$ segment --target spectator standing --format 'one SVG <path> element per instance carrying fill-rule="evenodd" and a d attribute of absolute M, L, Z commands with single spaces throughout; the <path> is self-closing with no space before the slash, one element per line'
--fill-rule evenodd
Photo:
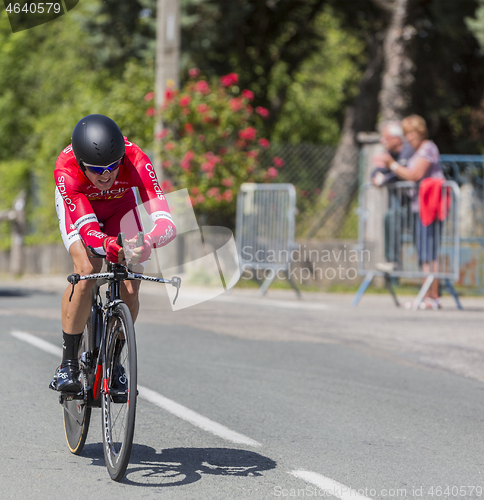
<path fill-rule="evenodd" d="M 385 161 L 388 155 L 390 156 L 401 165 L 405 167 L 409 159 L 413 155 L 414 150 L 410 144 L 405 140 L 403 130 L 399 121 L 392 121 L 382 124 L 380 142 L 385 148 L 386 152 L 376 156 L 372 159 L 376 167 L 372 174 L 372 181 L 375 186 L 383 186 L 399 180 L 399 177 L 388 168 Z"/>
<path fill-rule="evenodd" d="M 388 154 L 384 159 L 385 164 L 399 179 L 416 182 L 430 177 L 444 180 L 444 176 L 439 161 L 439 151 L 435 143 L 428 139 L 428 129 L 424 118 L 418 115 L 412 115 L 405 118 L 401 123 L 406 140 L 416 150 L 409 160 L 406 168 Z M 416 216 L 416 244 L 420 263 L 425 274 L 438 273 L 438 254 L 439 242 L 442 224 L 440 221 L 434 221 L 428 226 L 422 225 L 421 218 Z M 439 288 L 438 280 L 434 279 L 420 307 L 430 309 L 436 309 L 440 307 Z M 415 214 L 419 213 L 418 198 L 413 198 L 412 203 L 412 208 Z"/>
<path fill-rule="evenodd" d="M 372 159 L 376 168 L 372 173 L 372 182 L 376 187 L 389 186 L 400 180 L 398 176 L 390 170 L 386 164 L 386 160 L 389 155 L 402 166 L 406 166 L 409 159 L 415 151 L 405 139 L 401 124 L 397 121 L 390 121 L 384 123 L 381 129 L 380 143 L 385 147 L 386 152 L 375 156 Z M 401 260 L 401 233 L 403 220 L 408 203 L 408 198 L 394 189 L 389 189 L 388 204 L 384 220 L 385 258 L 386 262 L 378 263 L 376 268 L 385 272 L 390 272 L 399 267 Z"/>

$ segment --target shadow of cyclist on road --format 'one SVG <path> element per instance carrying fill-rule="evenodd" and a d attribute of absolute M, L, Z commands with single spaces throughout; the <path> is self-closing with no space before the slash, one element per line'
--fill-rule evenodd
<path fill-rule="evenodd" d="M 254 477 L 261 476 L 264 471 L 276 468 L 276 462 L 255 452 L 228 448 L 175 448 L 163 450 L 158 454 L 155 449 L 145 445 L 133 444 L 130 461 L 125 478 L 122 483 L 146 487 L 170 487 L 191 484 L 201 479 L 204 474 L 225 476 Z M 100 465 L 104 467 L 104 459 L 101 444 L 85 445 L 83 455 L 87 458 L 91 458 L 94 465 Z"/>

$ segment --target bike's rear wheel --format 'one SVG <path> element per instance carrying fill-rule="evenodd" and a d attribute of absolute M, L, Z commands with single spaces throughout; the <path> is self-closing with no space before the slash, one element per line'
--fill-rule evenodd
<path fill-rule="evenodd" d="M 81 369 L 80 372 L 80 378 L 84 393 L 82 399 L 76 399 L 71 395 L 61 394 L 62 399 L 64 428 L 67 442 L 70 451 L 74 454 L 78 455 L 82 452 L 87 436 L 90 422 L 91 410 L 87 403 L 87 397 L 86 388 L 88 384 L 86 378 L 88 375 L 86 369 L 82 367 L 81 360 L 79 359 Z M 90 318 L 86 325 L 79 349 L 79 355 L 88 350 L 89 339 L 92 338 L 91 323 Z"/>
<path fill-rule="evenodd" d="M 124 476 L 129 460 L 133 441 L 135 421 L 137 393 L 137 360 L 135 334 L 133 323 L 129 310 L 124 303 L 120 303 L 113 309 L 113 314 L 108 322 L 106 352 L 106 378 L 103 382 L 102 395 L 102 417 L 104 454 L 109 474 L 113 480 L 120 481 Z M 123 367 L 125 376 L 120 377 L 117 367 L 120 363 Z"/>

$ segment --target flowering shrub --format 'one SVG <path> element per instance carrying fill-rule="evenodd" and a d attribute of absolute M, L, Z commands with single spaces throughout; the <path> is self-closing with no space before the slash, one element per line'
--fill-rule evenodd
<path fill-rule="evenodd" d="M 277 178 L 279 170 L 285 162 L 280 158 L 273 158 L 272 165 L 261 166 L 259 158 L 261 152 L 270 147 L 270 142 L 259 133 L 261 122 L 270 115 L 266 108 L 258 107 L 254 110 L 251 103 L 254 97 L 253 92 L 247 89 L 240 91 L 238 85 L 238 75 L 233 73 L 223 76 L 217 81 L 207 82 L 196 67 L 189 71 L 190 79 L 180 91 L 168 90 L 165 96 L 165 102 L 159 111 L 149 107 L 147 114 L 151 116 L 160 113 L 165 128 L 156 137 L 163 168 L 170 180 L 164 183 L 164 189 L 188 188 L 195 211 L 204 224 L 234 226 L 235 219 L 236 197 L 240 185 L 245 182 L 269 182 Z M 153 98 L 150 92 L 147 98 Z"/>

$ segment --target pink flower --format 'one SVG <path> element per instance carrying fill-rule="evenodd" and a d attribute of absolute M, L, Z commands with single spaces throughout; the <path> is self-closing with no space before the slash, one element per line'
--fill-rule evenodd
<path fill-rule="evenodd" d="M 214 153 L 210 151 L 204 154 L 205 157 L 209 162 L 214 164 L 215 165 L 222 162 L 222 158 L 220 156 L 214 155 Z"/>
<path fill-rule="evenodd" d="M 168 135 L 169 131 L 168 129 L 163 129 L 163 130 L 157 133 L 155 137 L 157 138 L 155 139 L 162 139 L 166 137 Z"/>
<path fill-rule="evenodd" d="M 189 105 L 191 101 L 191 97 L 187 95 L 183 95 L 185 96 L 181 96 L 179 100 L 179 103 L 181 107 L 185 107 Z"/>
<path fill-rule="evenodd" d="M 226 187 L 232 187 L 234 184 L 234 182 L 232 178 L 226 178 L 221 181 L 222 185 Z"/>
<path fill-rule="evenodd" d="M 242 99 L 238 98 L 234 98 L 229 101 L 229 104 L 232 111 L 236 112 L 241 110 L 243 106 L 243 104 Z"/>
<path fill-rule="evenodd" d="M 200 70 L 198 68 L 194 67 L 194 68 L 189 69 L 188 73 L 191 78 L 195 78 L 200 74 Z"/>
<path fill-rule="evenodd" d="M 201 194 L 200 194 L 196 196 L 196 202 L 197 204 L 201 204 L 201 203 L 205 202 L 205 197 Z"/>
<path fill-rule="evenodd" d="M 193 151 L 189 150 L 185 154 L 180 162 L 180 166 L 182 169 L 187 171 L 190 170 L 190 163 L 191 161 L 194 157 L 195 156 Z"/>
<path fill-rule="evenodd" d="M 210 93 L 210 88 L 208 84 L 205 80 L 199 80 L 195 85 L 195 91 L 196 91 L 205 95 Z"/>
<path fill-rule="evenodd" d="M 220 78 L 220 82 L 222 86 L 227 87 L 234 85 L 238 82 L 239 78 L 237 74 L 235 73 L 230 73 Z"/>
<path fill-rule="evenodd" d="M 257 158 L 259 152 L 256 150 L 251 150 L 246 153 L 246 156 L 250 158 Z"/>
<path fill-rule="evenodd" d="M 144 96 L 144 100 L 147 102 L 148 102 L 154 99 L 154 92 L 149 92 Z"/>
<path fill-rule="evenodd" d="M 263 138 L 261 138 L 258 142 L 260 146 L 266 149 L 268 149 L 270 147 L 270 143 L 267 139 Z"/>
<path fill-rule="evenodd" d="M 172 89 L 167 89 L 165 92 L 165 101 L 168 102 L 172 100 L 177 95 L 177 91 Z"/>
<path fill-rule="evenodd" d="M 285 163 L 285 162 L 282 158 L 278 157 L 273 157 L 272 161 L 277 168 L 281 168 Z"/>
<path fill-rule="evenodd" d="M 163 161 L 162 166 L 163 168 L 167 169 L 171 167 L 172 166 L 172 162 L 168 160 L 164 160 L 166 161 Z"/>
<path fill-rule="evenodd" d="M 183 170 L 187 171 L 190 170 L 190 161 L 186 159 L 182 159 L 180 162 L 180 166 Z"/>
<path fill-rule="evenodd" d="M 197 106 L 196 109 L 198 113 L 202 114 L 206 113 L 210 111 L 210 107 L 207 105 L 203 103 Z"/>
<path fill-rule="evenodd" d="M 181 110 L 181 114 L 184 116 L 188 116 L 190 114 L 190 110 L 189 108 L 185 108 Z"/>
<path fill-rule="evenodd" d="M 194 130 L 193 125 L 191 123 L 188 123 L 184 124 L 184 129 L 187 134 L 193 134 Z"/>
<path fill-rule="evenodd" d="M 246 111 L 250 116 L 253 112 L 253 107 L 251 105 L 247 105 L 245 109 L 246 109 Z"/>
<path fill-rule="evenodd" d="M 202 171 L 203 171 L 207 173 L 213 173 L 213 171 L 215 168 L 215 164 L 211 162 L 207 161 L 205 162 L 203 162 L 200 167 Z"/>
<path fill-rule="evenodd" d="M 247 89 L 244 89 L 242 92 L 242 96 L 250 101 L 254 99 L 254 93 L 251 91 Z"/>
<path fill-rule="evenodd" d="M 226 190 L 222 195 L 223 200 L 228 201 L 226 202 L 231 202 L 233 198 L 233 192 L 229 190 Z"/>
<path fill-rule="evenodd" d="M 171 142 L 169 142 L 165 144 L 165 150 L 170 151 L 174 150 L 175 148 L 175 144 Z"/>
<path fill-rule="evenodd" d="M 269 167 L 267 171 L 264 175 L 265 178 L 271 179 L 275 179 L 278 175 L 278 171 L 273 167 Z"/>
<path fill-rule="evenodd" d="M 146 116 L 154 116 L 155 114 L 155 108 L 153 107 L 148 108 L 145 112 Z"/>
<path fill-rule="evenodd" d="M 260 115 L 261 117 L 266 118 L 269 116 L 269 112 L 266 108 L 259 106 L 257 107 L 256 108 L 256 113 Z"/>
<path fill-rule="evenodd" d="M 183 158 L 189 161 L 191 161 L 195 156 L 194 152 L 192 150 L 188 150 L 185 154 Z"/>
<path fill-rule="evenodd" d="M 199 189 L 197 187 L 193 187 L 191 190 L 192 195 L 196 196 L 197 195 L 200 193 Z"/>
<path fill-rule="evenodd" d="M 219 188 L 217 187 L 211 187 L 207 192 L 207 196 L 212 197 L 214 197 L 220 194 L 219 192 Z"/>
<path fill-rule="evenodd" d="M 253 127 L 248 127 L 244 129 L 239 131 L 238 135 L 241 139 L 245 140 L 250 141 L 255 139 L 257 135 L 257 130 Z"/>
<path fill-rule="evenodd" d="M 166 180 L 161 183 L 161 187 L 163 190 L 164 191 L 171 191 L 173 188 L 173 184 L 168 180 Z"/>

